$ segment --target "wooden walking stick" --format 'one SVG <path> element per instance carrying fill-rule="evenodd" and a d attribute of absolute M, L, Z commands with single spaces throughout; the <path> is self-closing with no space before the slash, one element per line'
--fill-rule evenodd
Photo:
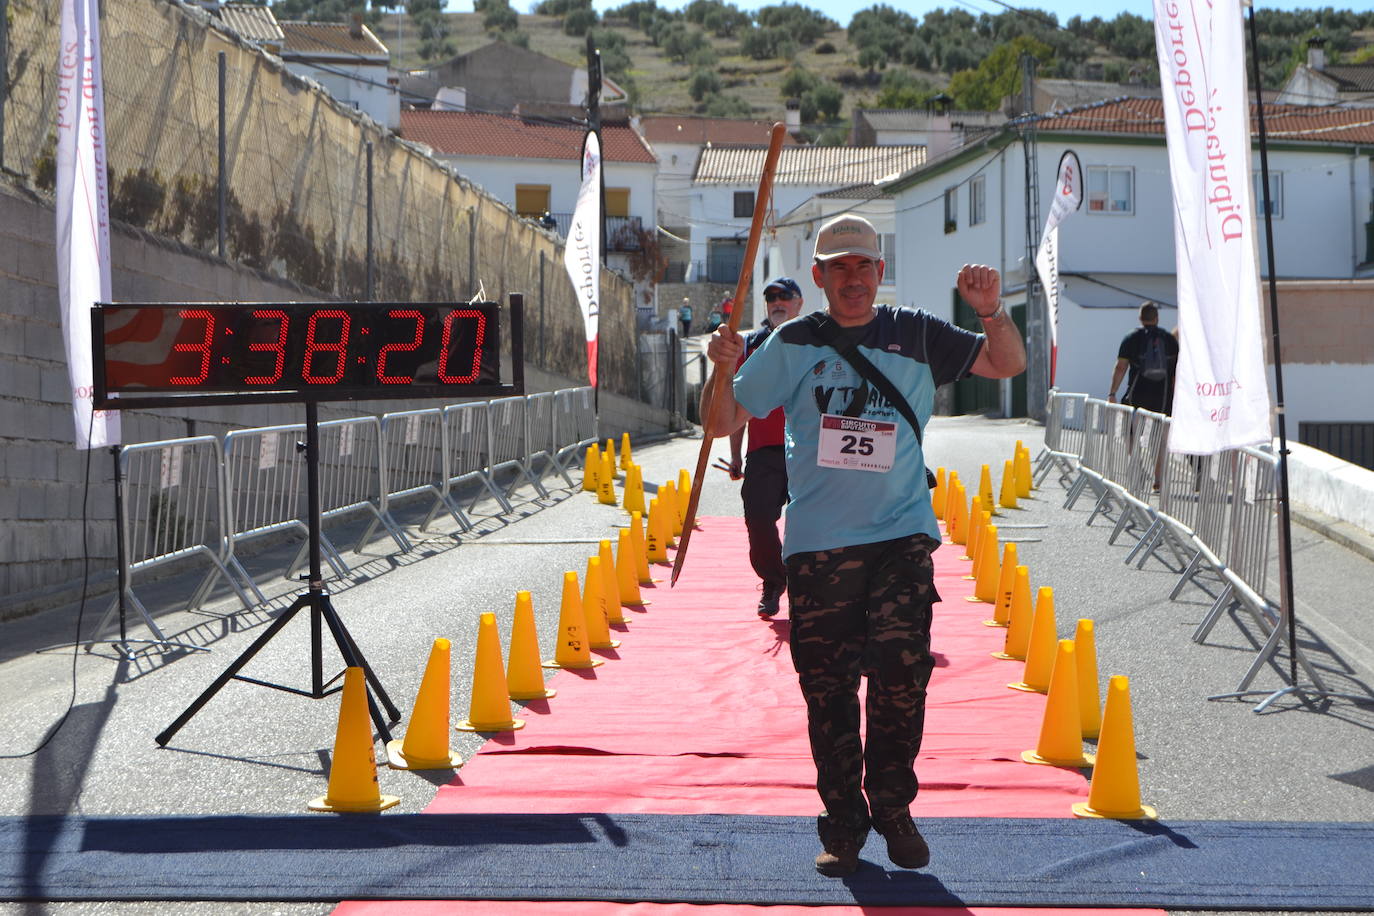
<path fill-rule="evenodd" d="M 757 191 L 751 226 L 741 271 L 737 283 L 733 300 L 735 304 L 728 319 L 728 326 L 732 332 L 737 331 L 744 311 L 743 304 L 750 284 L 753 265 L 770 201 L 773 178 L 785 134 L 784 124 L 777 122 L 771 129 L 769 145 Z M 670 579 L 670 587 L 676 583 L 683 567 L 695 521 L 702 486 L 713 442 L 708 433 L 712 417 L 703 417 L 703 441 L 700 449 L 681 535 Z M 719 401 L 719 394 L 724 376 L 713 368 L 711 379 L 710 411 L 714 417 Z"/>

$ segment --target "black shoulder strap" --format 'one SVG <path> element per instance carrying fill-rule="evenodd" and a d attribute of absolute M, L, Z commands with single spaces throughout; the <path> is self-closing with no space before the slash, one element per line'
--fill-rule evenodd
<path fill-rule="evenodd" d="M 921 427 L 908 400 L 885 375 L 860 352 L 854 340 L 842 334 L 840 326 L 826 313 L 816 312 L 806 317 L 817 336 L 839 353 L 861 377 L 874 386 L 897 409 L 910 425 L 914 431 L 918 444 L 922 443 L 922 432 Z"/>

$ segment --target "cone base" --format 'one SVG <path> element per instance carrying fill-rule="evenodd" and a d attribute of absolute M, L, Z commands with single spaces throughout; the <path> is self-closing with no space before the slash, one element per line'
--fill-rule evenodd
<path fill-rule="evenodd" d="M 1072 760 L 1061 760 L 1043 757 L 1035 750 L 1022 751 L 1021 757 L 1024 762 L 1035 764 L 1066 768 L 1085 768 L 1093 766 L 1095 759 L 1095 755 L 1089 754 L 1082 754 L 1079 758 Z"/>
<path fill-rule="evenodd" d="M 1082 737 L 1086 740 L 1096 740 L 1100 738 L 1100 728 L 1094 728 L 1090 729 L 1086 727 L 1082 729 Z"/>
<path fill-rule="evenodd" d="M 961 577 L 962 579 L 972 581 L 976 581 L 976 576 L 972 574 L 968 574 Z M 966 560 L 970 560 L 973 558 L 966 556 L 960 558 Z"/>
<path fill-rule="evenodd" d="M 1005 622 L 994 619 L 983 620 L 983 625 L 988 627 L 1003 628 L 1009 628 L 1009 621 Z"/>
<path fill-rule="evenodd" d="M 623 625 L 627 625 L 630 621 L 622 615 L 617 617 L 608 617 L 607 623 L 612 626 Z"/>
<path fill-rule="evenodd" d="M 621 641 L 612 639 L 604 642 L 594 642 L 589 644 L 590 648 L 602 650 L 619 648 L 622 644 Z"/>
<path fill-rule="evenodd" d="M 994 652 L 989 653 L 991 657 L 1002 660 L 1025 661 L 1024 656 L 1017 656 L 1009 654 L 1005 652 Z"/>
<path fill-rule="evenodd" d="M 633 602 L 626 602 L 623 606 L 627 608 L 641 608 L 646 607 L 652 604 L 652 601 L 645 599 Z"/>
<path fill-rule="evenodd" d="M 500 732 L 517 730 L 525 726 L 525 720 L 512 719 L 502 723 L 474 723 L 469 720 L 462 721 L 453 726 L 456 730 L 468 732 Z"/>
<path fill-rule="evenodd" d="M 1091 808 L 1088 803 L 1074 803 L 1071 807 L 1073 814 L 1078 817 L 1126 820 L 1158 820 L 1158 811 L 1149 805 L 1142 805 L 1133 812 L 1111 812 L 1101 811 Z"/>
<path fill-rule="evenodd" d="M 983 603 L 994 604 L 996 600 L 988 598 L 984 598 L 970 595 L 972 596 L 965 596 L 964 601 L 971 603 Z"/>
<path fill-rule="evenodd" d="M 319 812 L 344 813 L 369 813 L 381 811 L 399 804 L 400 798 L 396 796 L 382 795 L 374 802 L 347 803 L 343 802 L 330 802 L 327 796 L 320 796 L 310 801 L 307 806 L 310 811 Z"/>
<path fill-rule="evenodd" d="M 1008 688 L 1020 691 L 1043 694 L 1048 694 L 1048 686 L 1044 687 L 1040 687 L 1023 682 L 1013 682 L 1006 685 Z"/>
<path fill-rule="evenodd" d="M 530 700 L 547 699 L 556 696 L 556 690 L 552 688 L 544 688 L 543 690 L 535 691 L 509 692 L 509 696 L 511 700 L 519 700 L 526 701 Z"/>
<path fill-rule="evenodd" d="M 584 663 L 562 663 L 554 659 L 549 659 L 542 662 L 540 667 L 554 669 L 563 669 L 574 670 L 591 668 L 603 665 L 605 660 L 595 659 L 591 659 Z"/>
<path fill-rule="evenodd" d="M 388 766 L 393 769 L 404 770 L 429 770 L 456 769 L 462 766 L 463 760 L 461 756 L 450 749 L 446 759 L 429 759 L 406 755 L 403 748 L 403 739 L 396 739 L 388 742 L 385 747 Z"/>

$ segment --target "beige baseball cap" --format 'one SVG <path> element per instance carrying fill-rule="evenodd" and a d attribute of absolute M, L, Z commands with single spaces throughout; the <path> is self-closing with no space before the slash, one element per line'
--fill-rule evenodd
<path fill-rule="evenodd" d="M 814 253 L 815 260 L 824 261 L 847 255 L 856 255 L 877 260 L 881 259 L 877 233 L 873 225 L 864 218 L 851 215 L 842 215 L 827 222 L 817 232 Z"/>

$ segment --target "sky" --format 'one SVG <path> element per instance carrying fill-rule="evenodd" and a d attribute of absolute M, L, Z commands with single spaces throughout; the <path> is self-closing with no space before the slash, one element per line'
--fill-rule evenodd
<path fill-rule="evenodd" d="M 1120 12 L 1131 12 L 1146 18 L 1152 18 L 1152 3 L 1148 0 L 1039 0 L 1039 2 L 1010 4 L 1022 8 L 1031 7 L 1056 14 L 1061 23 L 1075 16 L 1113 18 Z M 930 10 L 962 8 L 976 15 L 985 12 L 994 15 L 1007 9 L 1007 5 L 991 0 L 885 0 L 887 4 L 920 19 Z M 1304 2 L 1289 0 L 1255 0 L 1255 9 L 1316 9 L 1328 6 L 1338 9 L 1374 10 L 1374 0 L 1308 0 Z M 842 25 L 846 25 L 855 12 L 875 5 L 876 0 L 825 0 L 818 2 L 797 1 L 801 5 L 824 12 Z M 733 0 L 735 6 L 745 10 L 753 10 L 782 0 Z M 448 0 L 448 9 L 455 12 L 472 11 L 472 0 Z M 599 11 L 621 6 L 627 0 L 594 0 L 594 7 Z M 534 4 L 533 0 L 512 0 L 511 6 L 519 13 L 527 12 Z M 686 0 L 659 0 L 660 8 L 679 9 L 686 5 Z"/>

